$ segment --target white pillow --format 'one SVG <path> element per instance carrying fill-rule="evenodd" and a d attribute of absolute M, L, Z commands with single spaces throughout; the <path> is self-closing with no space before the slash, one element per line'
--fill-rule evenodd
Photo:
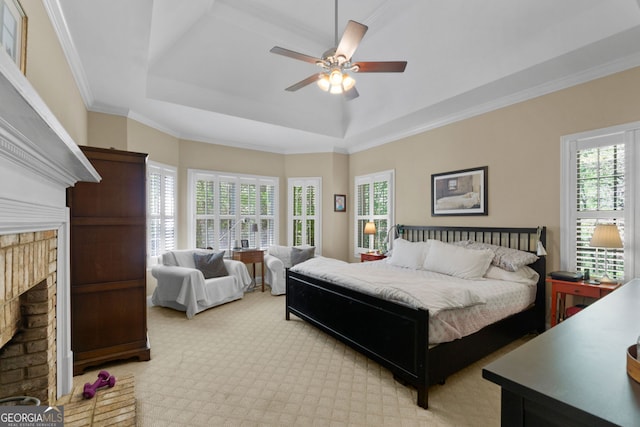
<path fill-rule="evenodd" d="M 540 275 L 534 270 L 528 266 L 524 266 L 513 272 L 502 269 L 493 265 L 490 265 L 485 274 L 485 278 L 494 279 L 531 285 L 536 285 Z"/>
<path fill-rule="evenodd" d="M 494 253 L 492 264 L 505 270 L 513 272 L 517 271 L 521 267 L 535 262 L 539 257 L 533 253 L 510 248 L 486 243 L 471 241 L 461 241 L 454 244 L 460 246 L 470 249 L 491 249 Z"/>
<path fill-rule="evenodd" d="M 431 243 L 424 262 L 424 269 L 465 279 L 475 279 L 482 278 L 486 272 L 494 256 L 494 252 L 488 249 L 476 250 L 468 249 L 434 240 Z"/>
<path fill-rule="evenodd" d="M 393 248 L 389 263 L 396 266 L 414 269 L 421 269 L 427 252 L 428 252 L 428 242 L 411 242 L 401 238 L 399 238 L 394 240 L 392 248 Z"/>

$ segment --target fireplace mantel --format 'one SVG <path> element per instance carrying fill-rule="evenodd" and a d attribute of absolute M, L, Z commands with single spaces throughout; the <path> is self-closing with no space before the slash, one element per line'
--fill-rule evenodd
<path fill-rule="evenodd" d="M 99 175 L 67 132 L 17 67 L 3 51 L 0 57 L 0 127 L 0 149 L 2 156 L 23 167 L 65 187 L 69 187 L 80 181 L 96 182 L 100 180 Z"/>
<path fill-rule="evenodd" d="M 73 355 L 71 349 L 70 319 L 69 236 L 69 212 L 66 206 L 66 189 L 80 181 L 99 182 L 101 178 L 76 144 L 25 77 L 4 51 L 0 50 L 0 234 L 8 234 L 47 230 L 57 230 L 57 281 L 56 332 L 57 393 L 58 397 L 68 394 L 72 387 L 72 369 Z"/>

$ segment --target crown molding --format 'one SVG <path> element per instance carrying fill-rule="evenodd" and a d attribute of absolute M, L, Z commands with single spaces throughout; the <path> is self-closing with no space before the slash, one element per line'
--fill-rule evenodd
<path fill-rule="evenodd" d="M 0 51 L 0 110 L 0 156 L 21 167 L 66 187 L 73 185 L 78 181 L 99 182 L 100 176 L 55 116 L 8 55 L 4 51 Z"/>
<path fill-rule="evenodd" d="M 59 0 L 43 0 L 43 3 L 68 63 L 86 108 L 94 104 L 94 98 L 81 61 L 77 50 L 72 38 L 66 21 L 63 14 Z"/>

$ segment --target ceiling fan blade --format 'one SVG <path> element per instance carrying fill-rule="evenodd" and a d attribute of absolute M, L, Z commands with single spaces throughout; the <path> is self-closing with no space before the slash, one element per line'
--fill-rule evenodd
<path fill-rule="evenodd" d="M 406 67 L 407 63 L 406 61 L 384 61 L 382 62 L 359 62 L 353 65 L 358 65 L 358 73 L 369 72 L 404 72 Z"/>
<path fill-rule="evenodd" d="M 368 27 L 355 21 L 349 20 L 346 28 L 336 49 L 336 56 L 344 56 L 346 60 L 350 60 L 365 34 L 368 29 Z"/>
<path fill-rule="evenodd" d="M 292 91 L 290 92 L 296 91 L 308 85 L 317 81 L 322 75 L 322 73 L 318 73 L 304 79 L 285 89 L 287 91 Z"/>
<path fill-rule="evenodd" d="M 349 90 L 343 93 L 344 96 L 347 101 L 353 100 L 359 96 L 359 94 L 355 86 Z"/>
<path fill-rule="evenodd" d="M 287 49 L 280 47 L 276 46 L 269 50 L 270 52 L 288 57 L 299 60 L 315 64 L 321 59 L 304 54 L 300 53 Z"/>

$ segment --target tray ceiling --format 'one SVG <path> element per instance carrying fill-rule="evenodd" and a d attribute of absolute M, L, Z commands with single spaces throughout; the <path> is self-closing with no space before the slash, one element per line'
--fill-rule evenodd
<path fill-rule="evenodd" d="M 549 92 L 640 65 L 640 7 L 637 0 L 458 0 L 436 1 L 412 0 L 342 0 L 338 12 L 339 36 L 349 18 L 370 26 L 354 56 L 354 61 L 408 60 L 406 72 L 354 74 L 360 98 L 347 102 L 340 95 L 329 95 L 312 84 L 294 93 L 283 89 L 318 71 L 315 65 L 268 53 L 276 45 L 317 57 L 334 44 L 334 1 L 283 0 L 190 0 L 186 3 L 173 0 L 45 0 L 89 110 L 127 116 L 181 138 L 282 153 L 323 152 L 352 152 L 378 145 Z"/>

